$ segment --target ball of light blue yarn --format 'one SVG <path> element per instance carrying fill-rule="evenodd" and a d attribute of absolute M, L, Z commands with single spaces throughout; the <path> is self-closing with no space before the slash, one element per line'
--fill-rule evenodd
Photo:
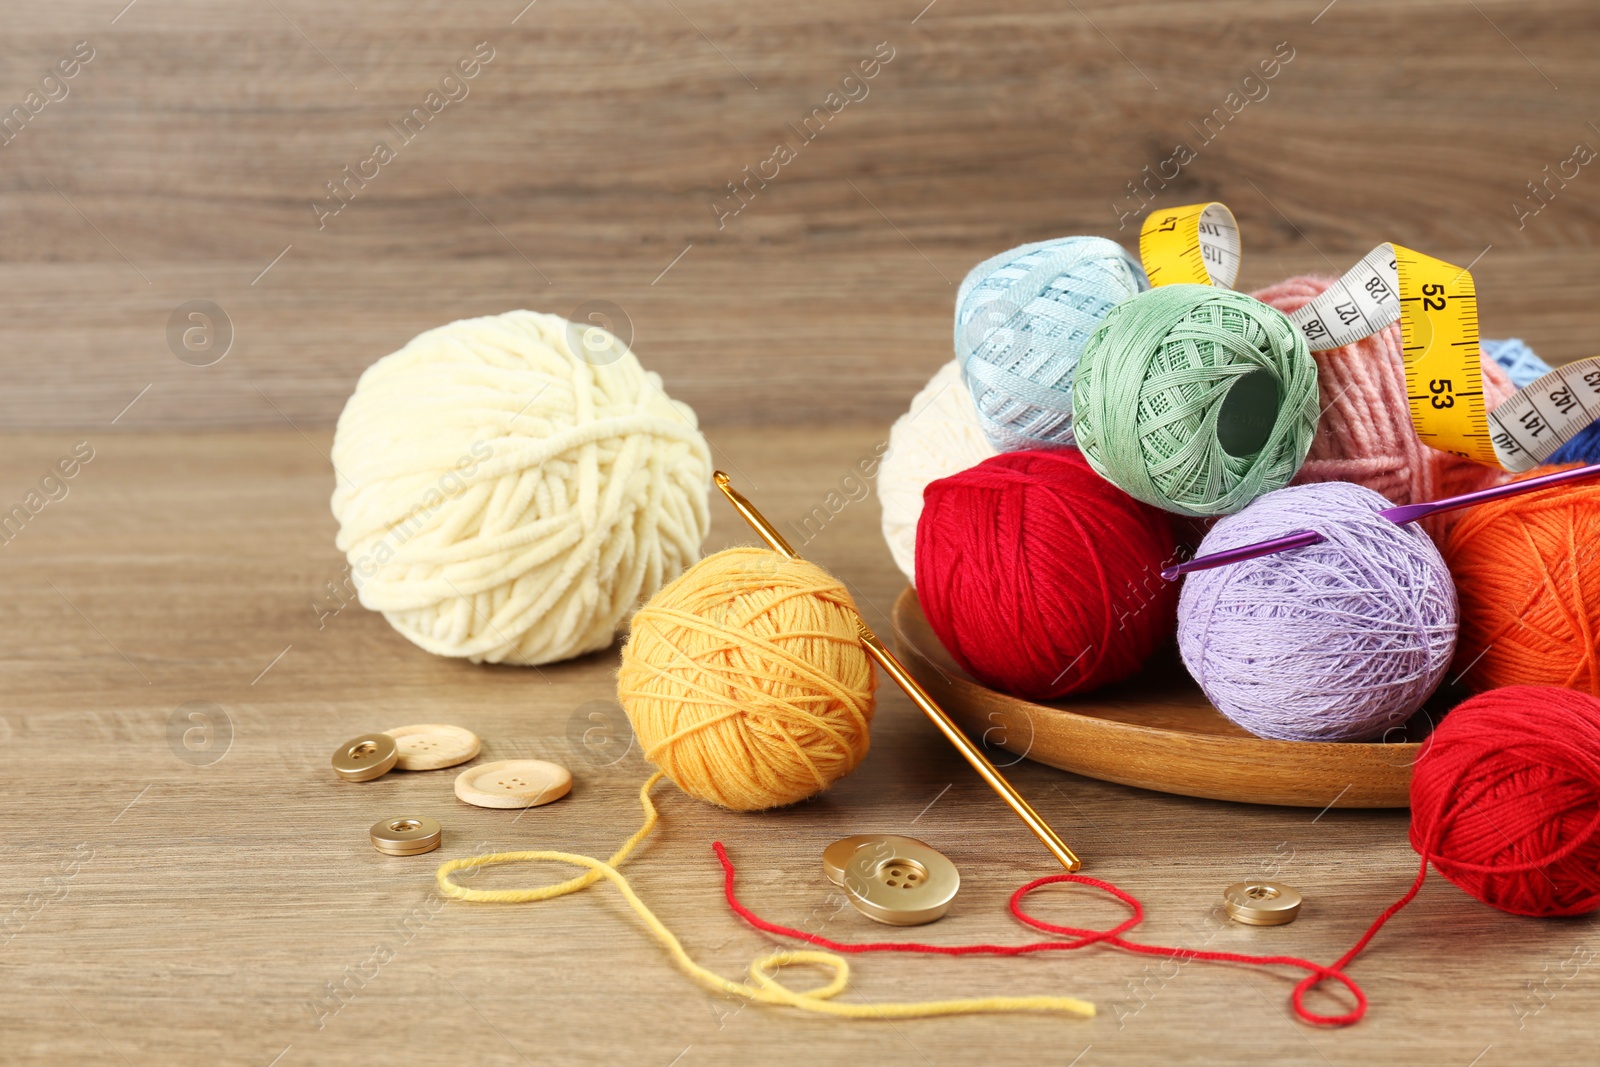
<path fill-rule="evenodd" d="M 1140 263 L 1118 243 L 1103 238 L 1078 236 L 1026 244 L 985 260 L 968 273 L 956 295 L 955 351 L 972 395 L 981 427 L 991 444 L 1001 452 L 1072 446 L 1072 390 L 1074 373 L 1085 341 L 1115 304 L 1150 287 Z"/>
<path fill-rule="evenodd" d="M 1310 528 L 1325 536 L 1321 543 L 1188 575 L 1180 594 L 1178 641 L 1184 663 L 1215 706 L 1229 719 L 1258 736 L 1282 740 L 1375 741 L 1410 718 L 1437 688 L 1455 652 L 1459 609 L 1451 574 L 1432 540 L 1414 524 L 1396 524 L 1376 514 L 1391 503 L 1373 490 L 1343 481 L 1292 486 L 1264 495 L 1242 511 L 1217 522 L 1198 550 L 1207 554 Z"/>

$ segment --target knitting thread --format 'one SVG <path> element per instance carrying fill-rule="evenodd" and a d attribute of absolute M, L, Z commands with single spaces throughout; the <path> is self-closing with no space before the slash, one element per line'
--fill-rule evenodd
<path fill-rule="evenodd" d="M 1263 956 L 1151 945 L 1128 940 L 1120 936 L 1144 921 L 1143 904 L 1131 894 L 1103 880 L 1080 874 L 1056 874 L 1035 879 L 1016 890 L 1007 904 L 1012 915 L 1026 925 L 1073 940 L 1037 942 L 1014 945 L 979 944 L 937 945 L 914 942 L 845 943 L 762 919 L 740 901 L 735 891 L 736 871 L 721 841 L 712 846 L 724 870 L 724 896 L 731 909 L 749 924 L 765 932 L 799 940 L 836 952 L 853 954 L 887 952 L 956 956 L 978 955 L 1017 956 L 1056 951 L 1071 951 L 1099 944 L 1133 953 L 1178 959 L 1245 964 L 1264 967 L 1291 966 L 1309 971 L 1308 979 L 1319 983 L 1330 979 L 1342 983 L 1356 999 L 1351 1011 L 1333 1017 L 1310 1012 L 1297 995 L 1294 1008 L 1306 1021 L 1324 1025 L 1347 1025 L 1360 1020 L 1367 1008 L 1367 998 L 1359 986 L 1341 970 L 1291 956 Z M 1128 907 L 1132 914 L 1118 925 L 1102 930 L 1068 927 L 1046 922 L 1025 911 L 1022 905 L 1027 896 L 1046 885 L 1072 883 L 1099 889 Z"/>
<path fill-rule="evenodd" d="M 1443 543 L 1444 557 L 1455 579 L 1461 602 L 1461 636 L 1456 660 L 1464 682 L 1476 691 L 1519 685 L 1561 686 L 1600 695 L 1600 484 L 1581 482 L 1481 505 L 1465 511 Z M 1550 468 L 1539 468 L 1529 474 L 1547 473 Z"/>
<path fill-rule="evenodd" d="M 1320 418 L 1305 462 L 1294 479 L 1295 484 L 1346 480 L 1375 490 L 1396 505 L 1424 502 L 1488 487 L 1506 479 L 1506 472 L 1426 446 L 1416 433 L 1409 411 L 1400 326 L 1394 323 L 1380 332 L 1353 344 L 1312 354 L 1318 366 Z M 1255 296 L 1286 314 L 1297 310 L 1329 287 L 1334 279 L 1319 277 L 1294 277 L 1256 292 Z M 1491 358 L 1481 361 L 1485 405 L 1491 410 L 1515 391 L 1505 371 Z M 1466 512 L 1449 512 L 1422 521 L 1422 527 L 1438 537 Z"/>
<path fill-rule="evenodd" d="M 1455 589 L 1445 563 L 1427 535 L 1413 524 L 1397 524 L 1376 514 L 1389 504 L 1374 491 L 1348 483 L 1332 482 L 1285 488 L 1218 522 L 1199 547 L 1203 555 L 1309 528 L 1324 535 L 1321 543 L 1191 574 L 1184 581 L 1179 607 L 1178 640 L 1184 663 L 1214 705 L 1232 721 L 1263 738 L 1308 741 L 1372 740 L 1406 721 L 1439 685 L 1455 651 L 1458 618 Z"/>
<path fill-rule="evenodd" d="M 635 614 L 618 675 L 617 696 L 649 758 L 689 795 L 735 810 L 757 810 L 796 802 L 816 794 L 856 767 L 867 751 L 878 678 L 859 640 L 857 608 L 845 587 L 816 565 L 765 549 L 732 548 L 705 558 L 663 589 Z"/>
<path fill-rule="evenodd" d="M 1005 453 L 927 487 L 918 534 L 919 600 L 928 622 L 946 649 L 971 676 L 1002 691 L 1034 699 L 1051 699 L 1128 678 L 1173 631 L 1176 590 L 1158 572 L 1175 554 L 1175 542 L 1167 515 L 1135 500 L 1095 474 L 1078 451 Z"/>
<path fill-rule="evenodd" d="M 384 616 L 405 637 L 432 653 L 494 663 L 543 664 L 607 647 L 633 606 L 695 559 L 709 527 L 710 454 L 689 407 L 669 399 L 623 343 L 595 326 L 586 330 L 581 354 L 571 350 L 571 324 L 556 316 L 517 311 L 498 316 L 464 320 L 426 332 L 366 369 L 339 419 L 330 458 L 337 473 L 331 509 L 340 526 L 336 544 L 350 559 L 361 602 Z"/>
<path fill-rule="evenodd" d="M 1245 295 L 1208 286 L 1176 284 L 1137 295 L 1114 308 L 1084 347 L 1074 386 L 1074 417 L 1078 444 L 1096 471 L 1136 498 L 1181 515 L 1202 516 L 1235 512 L 1262 494 L 1287 485 L 1306 456 L 1317 422 L 1317 370 L 1304 338 L 1282 313 Z"/>
<path fill-rule="evenodd" d="M 1484 339 L 1480 342 L 1482 354 L 1505 371 L 1513 387 L 1521 389 L 1552 370 L 1524 341 L 1518 338 L 1500 340 Z"/>
<path fill-rule="evenodd" d="M 878 493 L 882 511 L 882 531 L 895 563 L 910 582 L 915 583 L 915 548 L 917 524 L 923 508 L 923 491 L 930 482 L 958 473 L 998 453 L 979 427 L 970 392 L 962 381 L 959 363 L 952 361 L 940 368 L 912 401 L 909 410 L 896 419 L 889 434 L 890 449 L 881 462 L 878 479 Z"/>
<path fill-rule="evenodd" d="M 916 1002 L 840 1003 L 832 999 L 849 987 L 850 967 L 842 956 L 821 952 L 782 950 L 758 958 L 750 963 L 748 983 L 733 981 L 696 962 L 673 933 L 639 897 L 618 867 L 657 825 L 658 814 L 649 792 L 666 775 L 659 771 L 647 780 L 638 794 L 645 818 L 639 830 L 608 860 L 555 850 L 501 852 L 448 861 L 437 869 L 436 880 L 441 894 L 458 899 L 481 902 L 510 903 L 545 901 L 576 892 L 604 879 L 614 886 L 682 970 L 704 988 L 755 1002 L 788 1006 L 816 1014 L 855 1019 L 919 1018 L 974 1013 L 1055 1012 L 1082 1017 L 1094 1016 L 1094 1004 L 1074 998 L 1055 996 L 983 997 Z M 451 878 L 455 871 L 519 862 L 557 862 L 587 869 L 583 875 L 549 886 L 502 890 L 478 890 L 457 885 Z M 832 971 L 832 979 L 821 987 L 796 992 L 778 981 L 775 972 L 794 965 L 808 965 Z"/>
<path fill-rule="evenodd" d="M 968 272 L 957 293 L 955 320 L 955 353 L 969 385 L 981 428 L 995 450 L 1005 451 L 1072 446 L 1072 380 L 1085 342 L 1113 306 L 1150 287 L 1140 263 L 1118 243 L 1100 237 L 1068 237 L 1022 245 L 985 260 Z"/>
<path fill-rule="evenodd" d="M 1600 907 L 1600 700 L 1568 689 L 1510 686 L 1474 697 L 1453 709 L 1438 727 L 1414 769 L 1411 790 L 1413 848 L 1450 881 L 1480 901 L 1512 914 L 1544 917 L 1586 914 Z"/>

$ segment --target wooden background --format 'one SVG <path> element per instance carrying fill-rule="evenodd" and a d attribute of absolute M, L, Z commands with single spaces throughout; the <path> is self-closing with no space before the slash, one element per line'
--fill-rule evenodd
<path fill-rule="evenodd" d="M 719 453 L 777 521 L 806 514 L 875 443 L 948 350 L 953 289 L 971 263 L 1022 240 L 1115 229 L 1127 185 L 1185 141 L 1199 152 L 1161 202 L 1225 199 L 1242 220 L 1246 288 L 1301 270 L 1338 271 L 1383 239 L 1476 266 L 1488 335 L 1521 335 L 1554 362 L 1594 353 L 1598 177 L 1586 167 L 1520 228 L 1513 204 L 1582 142 L 1600 146 L 1599 10 L 1574 2 L 973 3 L 481 2 L 435 4 L 77 0 L 0 9 L 0 108 L 7 112 L 81 39 L 95 56 L 0 152 L 0 505 L 9 509 L 80 439 L 96 457 L 0 554 L 0 1036 L 8 1063 L 261 1064 L 465 1061 L 488 1063 L 1038 1063 L 1541 1064 L 1592 1059 L 1600 939 L 1590 924 L 1503 917 L 1435 878 L 1353 970 L 1374 1002 L 1368 1021 L 1348 1031 L 1313 1031 L 1287 1018 L 1288 978 L 1191 963 L 1171 978 L 1139 958 L 1098 951 L 1044 961 L 858 959 L 850 997 L 878 1001 L 1001 991 L 1075 993 L 1101 1005 L 1093 1022 L 1027 1017 L 849 1024 L 729 1001 L 690 984 L 610 892 L 515 908 L 443 903 L 430 895 L 434 861 L 492 846 L 607 852 L 635 826 L 638 753 L 607 764 L 570 735 L 611 692 L 615 651 L 535 672 L 474 667 L 423 655 L 357 604 L 333 611 L 343 570 L 327 508 L 329 429 L 361 368 L 433 324 L 523 306 L 568 314 L 591 300 L 614 304 L 642 359 L 700 411 Z M 869 762 L 824 799 L 773 815 L 731 816 L 663 790 L 664 828 L 630 868 L 641 892 L 705 963 L 733 977 L 768 945 L 719 903 L 710 841 L 727 842 L 758 911 L 850 941 L 882 934 L 830 902 L 816 860 L 836 836 L 879 829 L 927 838 L 963 868 L 964 893 L 953 916 L 919 933 L 942 942 L 1020 937 L 1001 909 L 1009 889 L 1051 869 L 1036 845 L 894 691 L 884 691 Z M 1008 773 L 1099 874 L 1145 900 L 1149 940 L 1335 958 L 1415 873 L 1402 812 L 1317 812 L 1192 801 L 1093 782 L 1022 762 Z M 445 771 L 343 786 L 325 768 L 334 745 L 357 733 L 422 721 L 459 722 L 484 736 L 486 758 L 539 755 L 575 769 L 573 796 L 521 819 L 458 804 Z M 324 230 L 308 205 L 483 40 L 496 57 Z M 711 205 L 883 41 L 895 51 L 871 85 L 720 231 Z M 848 581 L 878 627 L 900 585 L 867 500 L 843 511 L 805 551 Z M 1300 922 L 1267 932 L 1212 920 L 1222 887 L 1272 873 L 1308 895 Z M 220 305 L 235 337 L 220 363 L 191 367 L 168 346 L 167 319 L 191 299 Z M 380 857 L 365 840 L 376 818 L 420 811 L 446 823 L 446 846 L 428 858 Z M 1207 145 L 1191 129 L 1284 40 L 1295 58 Z M 189 701 L 209 701 L 232 740 L 219 761 L 202 767 L 171 736 Z M 1066 893 L 1040 910 L 1107 924 L 1117 909 Z M 749 538 L 721 509 L 708 550 Z"/>
<path fill-rule="evenodd" d="M 118 0 L 13 6 L 0 33 L 0 104 L 19 103 L 45 68 L 85 39 L 96 56 L 0 153 L 0 426 L 39 428 L 103 426 L 149 384 L 118 427 L 331 425 L 361 369 L 430 325 L 524 306 L 566 314 L 595 299 L 621 308 L 641 356 L 711 424 L 888 420 L 945 357 L 953 290 L 972 263 L 1016 243 L 1083 231 L 1119 236 L 1116 205 L 1183 140 L 1199 154 L 1164 194 L 1163 204 L 1223 198 L 1244 226 L 1246 288 L 1302 270 L 1341 271 L 1377 242 L 1392 239 L 1462 263 L 1476 258 L 1487 334 L 1522 335 L 1557 362 L 1594 353 L 1592 257 L 1600 184 L 1586 167 L 1520 230 L 1512 203 L 1586 142 L 1600 148 L 1600 71 L 1591 61 L 1600 10 L 1584 2 L 1303 0 L 1119 4 L 1041 0 L 764 4 L 724 0 L 555 0 L 446 3 L 139 0 L 116 20 Z M 310 205 L 477 45 L 488 41 L 496 58 L 321 231 Z M 761 161 L 883 41 L 895 58 L 722 230 L 711 205 Z M 214 367 L 188 367 L 168 351 L 167 317 L 191 299 L 213 300 L 233 322 L 233 351 Z M 1207 144 L 1195 129 L 1283 41 L 1295 58 Z"/>

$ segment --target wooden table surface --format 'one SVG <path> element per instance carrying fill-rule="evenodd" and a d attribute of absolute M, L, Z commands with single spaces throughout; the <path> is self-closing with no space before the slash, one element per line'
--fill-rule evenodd
<path fill-rule="evenodd" d="M 1195 963 L 1177 969 L 1102 949 L 1045 960 L 858 958 L 849 998 L 866 1001 L 1047 990 L 1097 1002 L 1093 1022 L 1033 1016 L 852 1024 L 735 1002 L 692 985 L 609 889 L 519 908 L 443 903 L 431 888 L 435 861 L 492 846 L 606 853 L 635 827 L 639 753 L 582 741 L 611 698 L 616 651 L 538 670 L 475 667 L 422 654 L 350 598 L 328 508 L 330 428 L 361 370 L 426 327 L 517 307 L 604 315 L 711 429 L 718 456 L 775 520 L 804 516 L 872 449 L 948 351 L 954 288 L 973 263 L 1017 243 L 1076 232 L 1133 240 L 1144 203 L 1229 202 L 1244 230 L 1243 289 L 1304 271 L 1337 272 L 1385 239 L 1474 266 L 1488 336 L 1522 335 L 1554 363 L 1594 353 L 1600 182 L 1577 148 L 1600 144 L 1600 12 L 1589 0 L 1076 0 L 751 3 L 747 0 L 266 0 L 57 0 L 0 9 L 0 511 L 84 440 L 94 457 L 0 552 L 0 1060 L 9 1064 L 702 1063 L 1025 1063 L 1546 1064 L 1594 1060 L 1600 941 L 1591 923 L 1509 919 L 1435 879 L 1353 969 L 1374 1004 L 1366 1023 L 1334 1033 L 1290 1021 L 1287 977 Z M 833 897 L 817 871 L 822 846 L 847 833 L 887 830 L 927 838 L 961 865 L 965 887 L 954 914 L 919 934 L 943 942 L 1024 937 L 1002 909 L 1011 888 L 1052 868 L 1035 842 L 893 689 L 883 688 L 870 759 L 824 798 L 778 813 L 733 816 L 662 789 L 663 827 L 628 868 L 638 889 L 699 960 L 733 977 L 771 944 L 724 908 L 710 842 L 725 840 L 760 913 L 847 940 L 882 935 Z M 1024 761 L 1012 779 L 1101 875 L 1141 896 L 1152 941 L 1335 958 L 1414 875 L 1404 812 L 1299 811 L 1187 800 L 1079 779 Z M 457 722 L 483 735 L 486 757 L 534 756 L 566 762 L 578 776 L 571 798 L 518 818 L 457 803 L 446 771 L 341 785 L 326 767 L 333 746 L 366 731 L 425 721 Z M 804 550 L 847 580 L 878 627 L 900 588 L 869 500 L 852 503 Z M 1266 873 L 1302 888 L 1309 904 L 1294 926 L 1264 931 L 1216 921 L 1221 888 Z M 385 858 L 366 843 L 369 824 L 399 812 L 437 815 L 448 838 L 431 857 Z M 1101 925 L 1121 912 L 1088 894 L 1060 892 L 1040 910 Z M 432 112 L 427 96 L 471 56 L 486 57 L 460 98 Z M 749 537 L 719 504 L 708 550 Z M 751 179 L 781 141 L 797 151 L 770 182 Z M 366 181 L 349 178 L 383 140 L 396 154 Z M 1151 183 L 1181 142 L 1196 153 L 1175 178 Z M 487 886 L 536 876 L 503 870 L 480 875 Z M 1245 78 L 1288 52 L 1270 83 Z M 844 81 L 879 56 L 870 86 Z M 421 132 L 396 129 L 427 105 Z"/>
<path fill-rule="evenodd" d="M 880 1023 L 829 1020 L 707 993 L 678 971 L 614 892 L 599 887 L 555 902 L 509 906 L 442 901 L 431 881 L 437 862 L 487 849 L 559 849 L 604 856 L 636 827 L 644 761 L 586 730 L 612 697 L 616 650 L 537 670 L 472 666 L 423 654 L 357 603 L 337 610 L 344 563 L 334 548 L 326 435 L 288 431 L 101 436 L 70 489 L 4 547 L 0 818 L 0 1023 L 7 1063 L 245 1064 L 474 1063 L 1016 1063 L 1541 1064 L 1592 1061 L 1600 993 L 1593 923 L 1512 918 L 1482 906 L 1436 876 L 1351 970 L 1373 1002 L 1366 1022 L 1342 1031 L 1311 1030 L 1287 1016 L 1290 976 L 1193 962 L 1180 968 L 1104 949 L 1026 959 L 856 958 L 848 1000 L 867 1002 L 1005 992 L 1073 994 L 1098 1003 L 1093 1021 L 1026 1015 Z M 1039 846 L 895 689 L 884 687 L 866 763 L 821 799 L 769 814 L 731 814 L 660 787 L 662 827 L 626 868 L 637 889 L 699 961 L 733 978 L 775 942 L 739 922 L 722 903 L 712 841 L 727 843 L 748 900 L 763 916 L 849 941 L 886 935 L 836 898 L 818 869 L 823 846 L 853 832 L 896 832 L 924 838 L 959 864 L 964 885 L 953 914 L 914 935 L 940 943 L 1027 938 L 1004 910 L 1011 889 L 1053 868 Z M 1086 871 L 1133 891 L 1148 908 L 1142 936 L 1159 943 L 1335 959 L 1416 873 L 1403 812 L 1279 809 L 1185 799 L 1095 782 L 1022 761 L 1011 778 L 1086 860 Z M 367 785 L 340 783 L 327 767 L 334 746 L 359 733 L 428 721 L 462 724 L 483 736 L 484 758 L 545 757 L 573 768 L 571 796 L 523 815 L 466 806 L 451 795 L 452 772 L 394 773 Z M 882 435 L 881 426 L 712 432 L 712 439 L 758 503 L 779 522 L 806 513 Z M 871 499 L 848 505 L 805 550 L 847 581 L 877 626 L 902 583 L 877 533 L 878 507 Z M 1298 922 L 1276 930 L 1237 926 L 1218 917 L 1219 892 L 1232 881 L 1270 875 L 1302 889 L 1308 901 Z M 400 814 L 430 814 L 445 824 L 445 846 L 424 858 L 384 857 L 366 841 L 374 820 Z M 39 434 L 0 441 L 0 486 L 25 484 L 74 444 L 73 435 Z M 1123 913 L 1088 891 L 1060 891 L 1037 906 L 1060 921 L 1108 925 Z M 192 701 L 208 703 L 214 748 L 195 752 L 181 740 Z M 550 868 L 482 871 L 475 885 L 530 885 L 566 874 Z M 749 540 L 730 508 L 716 503 L 709 549 Z"/>

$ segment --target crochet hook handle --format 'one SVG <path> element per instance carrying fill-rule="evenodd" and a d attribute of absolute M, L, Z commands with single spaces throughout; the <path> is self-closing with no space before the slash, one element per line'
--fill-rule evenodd
<path fill-rule="evenodd" d="M 987 783 L 1008 805 L 1068 871 L 1077 871 L 1081 866 L 1081 860 L 938 705 L 858 615 L 856 621 L 858 632 L 866 651 L 900 687 Z M 730 479 L 724 472 L 715 471 L 714 482 L 735 508 L 771 548 L 790 560 L 801 558 L 750 502 L 731 486 Z"/>
<path fill-rule="evenodd" d="M 1600 462 L 1572 469 L 1559 471 L 1467 493 L 1437 501 L 1398 506 L 1380 511 L 1380 515 L 1397 523 L 1413 522 L 1437 514 L 1486 502 L 1524 494 L 1553 486 L 1600 476 Z"/>
<path fill-rule="evenodd" d="M 1405 524 L 1445 512 L 1486 502 L 1517 496 L 1567 483 L 1590 479 L 1600 475 L 1600 462 L 1581 467 L 1554 472 L 1430 502 L 1396 506 L 1379 511 L 1378 515 L 1397 524 Z M 1184 574 L 1223 566 L 1317 543 L 1325 539 L 1312 529 L 1294 532 L 1266 541 L 1225 550 L 1164 568 L 1161 573 L 1166 580 L 1175 580 Z"/>

